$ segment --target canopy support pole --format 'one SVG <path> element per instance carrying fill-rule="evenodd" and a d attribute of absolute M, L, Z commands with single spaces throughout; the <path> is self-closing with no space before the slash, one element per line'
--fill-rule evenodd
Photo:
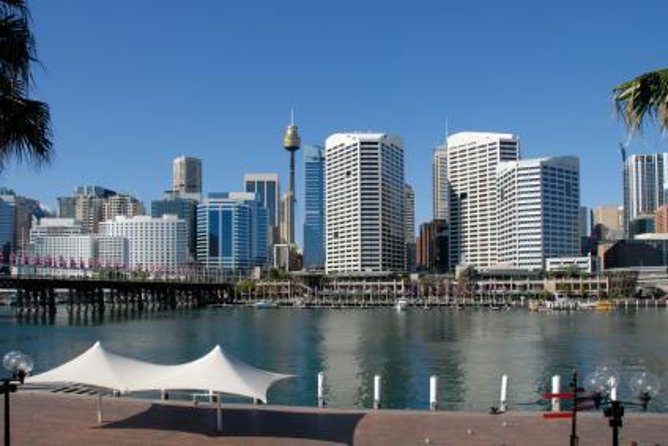
<path fill-rule="evenodd" d="M 102 393 L 100 392 L 98 392 L 98 405 L 97 412 L 98 424 L 102 424 L 103 417 L 102 406 Z"/>
<path fill-rule="evenodd" d="M 218 432 L 222 432 L 222 420 L 221 399 L 221 394 L 217 392 L 216 397 L 217 395 L 216 401 L 217 399 L 217 430 Z"/>

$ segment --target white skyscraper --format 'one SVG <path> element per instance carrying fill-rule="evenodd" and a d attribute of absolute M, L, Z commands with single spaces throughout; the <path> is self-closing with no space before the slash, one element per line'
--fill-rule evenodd
<path fill-rule="evenodd" d="M 495 218 L 498 222 L 497 244 L 498 248 L 498 262 L 525 269 L 543 269 L 545 257 L 577 257 L 580 253 L 579 214 L 579 161 L 577 157 L 564 156 L 516 161 L 501 162 L 497 167 L 498 205 Z"/>
<path fill-rule="evenodd" d="M 433 219 L 448 220 L 448 204 L 449 192 L 447 176 L 447 156 L 446 145 L 437 147 L 434 152 L 432 162 L 432 181 Z"/>
<path fill-rule="evenodd" d="M 379 133 L 343 133 L 331 135 L 326 141 L 326 269 L 327 273 L 371 271 L 398 271 L 403 269 L 405 232 L 403 207 L 404 203 L 404 172 L 403 141 L 397 136 Z"/>
<path fill-rule="evenodd" d="M 657 153 L 653 154 L 647 154 L 631 155 L 625 160 L 623 176 L 624 186 L 624 218 L 625 230 L 628 234 L 630 223 L 640 216 L 654 213 L 655 209 L 667 202 L 665 193 L 668 176 L 666 172 L 668 165 L 666 153 Z"/>
<path fill-rule="evenodd" d="M 173 164 L 173 176 L 172 187 L 173 191 L 183 194 L 201 194 L 202 190 L 202 163 L 200 159 L 186 156 L 182 156 L 174 159 Z"/>
<path fill-rule="evenodd" d="M 445 144 L 446 158 L 446 169 L 450 192 L 447 217 L 450 229 L 450 239 L 449 262 L 451 268 L 462 262 L 479 267 L 488 267 L 497 264 L 497 232 L 498 218 L 497 214 L 496 169 L 500 162 L 519 159 L 519 139 L 512 134 L 464 132 L 449 136 Z"/>

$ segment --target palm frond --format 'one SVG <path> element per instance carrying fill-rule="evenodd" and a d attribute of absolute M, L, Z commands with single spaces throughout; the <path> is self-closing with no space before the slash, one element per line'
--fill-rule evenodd
<path fill-rule="evenodd" d="M 618 113 L 623 119 L 631 134 L 642 131 L 643 125 L 648 118 L 656 120 L 660 129 L 668 132 L 668 68 L 646 73 L 630 81 L 625 82 L 613 88 L 613 97 Z"/>
<path fill-rule="evenodd" d="M 0 94 L 0 172 L 10 159 L 21 161 L 25 160 L 38 165 L 49 161 L 52 156 L 52 145 L 49 108 L 47 104 L 22 97 L 13 95 Z"/>

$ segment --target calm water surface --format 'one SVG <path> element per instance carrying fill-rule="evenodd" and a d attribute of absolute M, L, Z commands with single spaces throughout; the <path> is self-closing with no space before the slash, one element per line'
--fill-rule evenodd
<path fill-rule="evenodd" d="M 452 410 L 485 410 L 498 403 L 501 374 L 510 376 L 510 402 L 515 410 L 542 410 L 546 405 L 538 401 L 552 374 L 561 374 L 565 384 L 576 366 L 583 375 L 602 364 L 614 366 L 622 376 L 621 398 L 629 399 L 628 379 L 634 371 L 643 369 L 651 371 L 661 379 L 662 393 L 652 402 L 651 411 L 668 412 L 668 311 L 664 308 L 607 312 L 531 313 L 521 310 L 494 312 L 486 310 L 416 309 L 400 312 L 389 309 L 358 310 L 328 309 L 309 310 L 291 309 L 260 310 L 230 307 L 136 315 L 108 314 L 102 319 L 68 317 L 63 307 L 52 323 L 40 319 L 16 320 L 8 308 L 0 309 L 0 352 L 16 349 L 29 353 L 34 359 L 36 372 L 47 370 L 76 356 L 100 339 L 111 351 L 160 363 L 179 363 L 197 358 L 218 344 L 237 357 L 258 367 L 297 375 L 296 379 L 279 382 L 269 392 L 270 403 L 293 405 L 316 405 L 316 372 L 325 371 L 327 386 L 326 400 L 330 407 L 371 407 L 373 374 L 381 374 L 383 384 L 383 406 L 389 408 L 428 408 L 428 381 L 430 375 L 439 375 L 439 407 Z"/>

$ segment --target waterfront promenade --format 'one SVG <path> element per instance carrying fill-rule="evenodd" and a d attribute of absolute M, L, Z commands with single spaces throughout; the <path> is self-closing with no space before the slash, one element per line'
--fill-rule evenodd
<path fill-rule="evenodd" d="M 545 421 L 538 412 L 512 412 L 497 416 L 480 413 L 457 412 L 340 410 L 274 406 L 223 405 L 223 432 L 217 434 L 215 408 L 207 404 L 193 405 L 188 403 L 109 398 L 104 399 L 104 424 L 97 425 L 97 398 L 21 390 L 12 396 L 12 439 L 15 445 L 193 445 L 198 444 L 243 445 L 315 445 L 338 444 L 373 445 L 567 445 L 570 431 L 570 420 Z M 668 445 L 668 415 L 628 413 L 620 436 L 622 445 Z M 578 418 L 580 445 L 611 444 L 611 431 L 605 418 L 599 413 L 584 413 Z"/>

